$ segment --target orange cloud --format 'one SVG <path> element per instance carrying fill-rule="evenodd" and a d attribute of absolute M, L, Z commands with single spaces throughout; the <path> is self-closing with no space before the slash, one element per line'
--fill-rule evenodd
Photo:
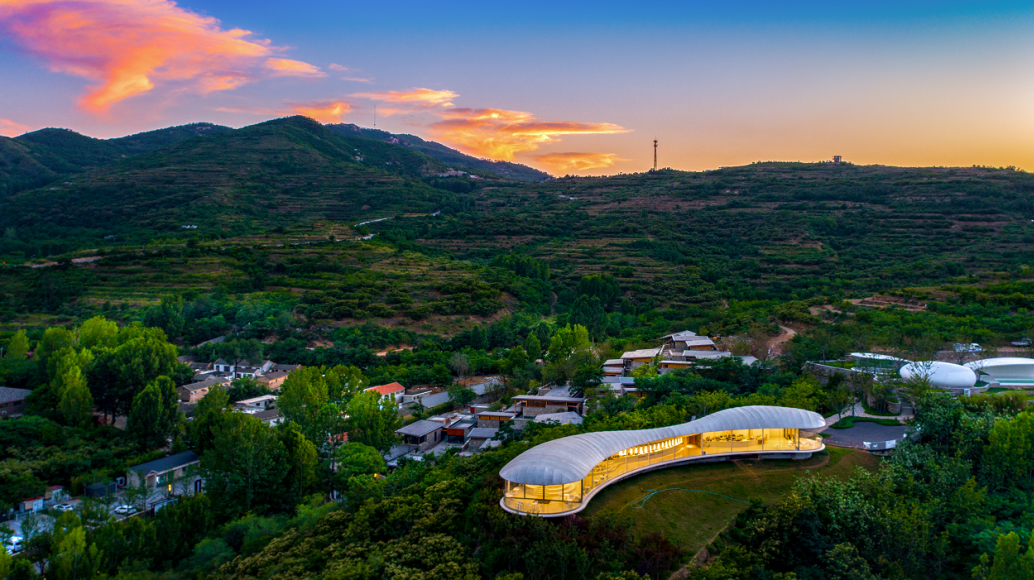
<path fill-rule="evenodd" d="M 349 103 L 338 101 L 324 101 L 304 104 L 294 104 L 290 105 L 292 112 L 309 117 L 323 123 L 338 123 L 342 122 L 342 117 L 352 109 Z"/>
<path fill-rule="evenodd" d="M 568 152 L 566 153 L 551 153 L 530 156 L 537 162 L 548 167 L 558 173 L 565 173 L 572 170 L 577 171 L 610 167 L 617 161 L 628 161 L 619 158 L 613 153 L 594 153 Z"/>
<path fill-rule="evenodd" d="M 270 58 L 265 61 L 265 66 L 280 75 L 285 76 L 318 77 L 325 77 L 326 75 L 316 66 L 300 61 L 290 59 L 274 58 Z"/>
<path fill-rule="evenodd" d="M 0 118 L 0 135 L 8 137 L 14 137 L 30 131 L 31 127 L 6 119 Z"/>
<path fill-rule="evenodd" d="M 158 84 L 178 82 L 202 93 L 231 89 L 258 79 L 279 76 L 319 77 L 325 75 L 316 67 L 303 62 L 274 57 L 282 49 L 272 46 L 269 40 L 252 38 L 251 32 L 239 29 L 223 29 L 217 19 L 196 14 L 180 7 L 170 0 L 0 0 L 0 32 L 27 53 L 43 58 L 51 70 L 91 79 L 97 85 L 80 100 L 80 106 L 90 111 L 104 111 L 113 103 L 154 88 Z"/>
<path fill-rule="evenodd" d="M 331 70 L 342 72 L 352 70 L 348 67 L 344 66 L 334 63 L 332 63 L 327 67 Z"/>
<path fill-rule="evenodd" d="M 454 106 L 450 101 L 460 95 L 450 90 L 436 90 L 424 88 L 414 88 L 406 91 L 389 91 L 352 94 L 351 96 L 395 103 L 421 104 L 448 107 Z"/>
<path fill-rule="evenodd" d="M 628 132 L 624 127 L 608 123 L 552 122 L 539 121 L 531 113 L 494 109 L 467 109 L 453 108 L 437 112 L 444 120 L 430 124 L 429 129 L 436 138 L 456 146 L 472 154 L 509 161 L 513 160 L 515 154 L 537 150 L 541 145 L 557 141 L 559 136 L 571 135 L 614 134 Z"/>

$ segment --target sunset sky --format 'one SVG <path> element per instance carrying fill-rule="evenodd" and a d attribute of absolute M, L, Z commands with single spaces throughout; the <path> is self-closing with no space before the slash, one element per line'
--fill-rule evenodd
<path fill-rule="evenodd" d="M 838 154 L 858 164 L 1015 166 L 1034 171 L 1034 5 L 1030 2 L 593 2 L 380 2 L 225 0 L 0 0 L 0 134 L 10 136 L 48 126 L 67 127 L 91 136 L 110 137 L 201 120 L 238 127 L 289 114 L 304 114 L 322 121 L 372 126 L 377 105 L 377 128 L 433 139 L 474 155 L 522 162 L 556 174 L 601 174 L 641 171 L 652 166 L 652 140 L 660 140 L 660 165 L 695 170 L 767 160 L 817 161 Z"/>

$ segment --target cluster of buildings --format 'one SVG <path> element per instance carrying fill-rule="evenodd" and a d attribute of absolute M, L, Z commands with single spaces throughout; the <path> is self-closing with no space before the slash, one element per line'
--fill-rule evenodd
<path fill-rule="evenodd" d="M 878 379 L 895 378 L 909 379 L 924 378 L 933 386 L 961 395 L 968 395 L 983 392 L 991 388 L 1034 388 L 1034 359 L 1019 357 L 998 357 L 976 360 L 962 364 L 940 361 L 912 361 L 884 354 L 855 352 L 848 355 L 845 361 L 852 363 L 851 370 L 875 375 Z"/>
<path fill-rule="evenodd" d="M 521 395 L 513 397 L 513 404 L 505 409 L 493 411 L 488 405 L 474 404 L 461 412 L 451 412 L 416 421 L 397 430 L 401 443 L 392 448 L 387 457 L 389 466 L 395 466 L 401 457 L 417 458 L 426 453 L 442 454 L 454 447 L 461 454 L 469 454 L 499 445 L 497 436 L 504 424 L 515 430 L 521 430 L 530 422 L 544 422 L 551 421 L 563 424 L 580 424 L 585 413 L 585 398 L 572 396 L 567 387 L 558 387 L 538 395 Z"/>
<path fill-rule="evenodd" d="M 720 350 L 713 339 L 688 330 L 662 336 L 662 344 L 655 348 L 641 349 L 624 352 L 620 358 L 607 360 L 602 364 L 603 383 L 619 394 L 635 393 L 633 373 L 639 367 L 650 364 L 656 365 L 658 374 L 664 374 L 673 370 L 689 368 L 695 361 L 712 360 L 735 356 L 730 352 Z M 746 365 L 752 364 L 758 359 L 750 356 L 738 357 Z"/>
<path fill-rule="evenodd" d="M 197 362 L 194 356 L 182 356 L 177 359 L 191 367 L 195 374 L 191 382 L 178 388 L 181 404 L 192 406 L 206 396 L 214 386 L 226 386 L 238 379 L 253 378 L 258 383 L 274 391 L 279 390 L 289 374 L 302 365 L 279 364 L 269 360 L 253 363 L 246 359 L 229 361 L 222 358 L 210 363 Z"/>

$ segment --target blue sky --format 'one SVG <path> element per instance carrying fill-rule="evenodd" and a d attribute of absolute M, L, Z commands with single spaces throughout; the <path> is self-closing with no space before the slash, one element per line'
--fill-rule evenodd
<path fill-rule="evenodd" d="M 765 160 L 819 160 L 838 153 L 855 162 L 906 165 L 1014 165 L 1034 169 L 1031 63 L 1034 8 L 1029 2 L 872 2 L 848 4 L 808 2 L 557 3 L 533 2 L 510 6 L 492 3 L 188 1 L 173 5 L 165 0 L 84 0 L 0 0 L 0 129 L 9 134 L 45 126 L 65 126 L 102 138 L 198 120 L 240 126 L 303 110 L 322 120 L 372 125 L 374 104 L 382 111 L 378 127 L 435 139 L 473 154 L 528 163 L 556 173 L 610 173 L 646 169 L 652 161 L 652 138 L 661 140 L 661 164 L 690 170 Z M 55 22 L 70 11 L 106 36 L 79 30 L 65 46 L 54 48 Z M 170 29 L 163 21 L 185 13 L 200 20 L 193 30 Z M 246 47 L 225 47 L 232 29 L 251 31 Z M 146 67 L 125 54 L 153 54 Z M 202 45 L 195 59 L 176 58 Z M 433 90 L 418 99 L 412 89 Z"/>

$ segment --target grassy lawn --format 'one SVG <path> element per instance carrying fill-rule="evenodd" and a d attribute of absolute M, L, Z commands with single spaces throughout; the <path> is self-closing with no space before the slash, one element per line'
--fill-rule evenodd
<path fill-rule="evenodd" d="M 586 511 L 587 515 L 609 510 L 632 519 L 637 530 L 661 532 L 691 555 L 709 543 L 747 504 L 710 494 L 685 491 L 664 491 L 651 496 L 639 510 L 629 506 L 655 490 L 677 488 L 703 490 L 746 501 L 758 497 L 769 503 L 777 502 L 789 492 L 797 478 L 809 473 L 846 478 L 858 467 L 873 469 L 878 465 L 879 458 L 862 451 L 828 447 L 828 455 L 819 455 L 806 460 L 741 461 L 678 467 L 642 475 L 609 487 L 593 498 Z"/>

